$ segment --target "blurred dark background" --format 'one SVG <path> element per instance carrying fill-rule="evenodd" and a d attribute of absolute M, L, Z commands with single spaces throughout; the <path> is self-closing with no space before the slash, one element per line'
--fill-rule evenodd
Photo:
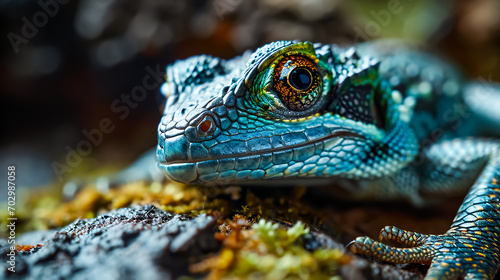
<path fill-rule="evenodd" d="M 3 36 L 0 54 L 0 110 L 3 132 L 0 141 L 0 160 L 4 169 L 11 164 L 16 164 L 18 185 L 27 186 L 47 185 L 98 171 L 103 166 L 125 167 L 142 153 L 156 145 L 156 126 L 161 116 L 159 86 L 147 91 L 147 98 L 137 104 L 124 119 L 112 107 L 114 103 L 123 105 L 122 95 L 130 95 L 134 88 L 143 84 L 143 78 L 149 73 L 146 68 L 162 68 L 176 60 L 199 54 L 207 54 L 228 58 L 275 40 L 295 39 L 346 45 L 379 38 L 404 38 L 425 43 L 459 66 L 470 79 L 500 80 L 500 2 L 493 0 L 434 1 L 430 0 L 364 0 L 360 1 L 320 0 L 260 0 L 254 1 L 232 0 L 157 0 L 136 1 L 132 0 L 52 0 L 46 1 L 6 0 L 0 2 L 0 27 Z M 115 128 L 111 133 L 103 133 L 102 142 L 92 146 L 89 154 L 68 165 L 67 156 L 86 138 L 82 131 L 98 129 L 103 118 L 108 118 Z M 53 168 L 58 168 L 60 180 Z"/>

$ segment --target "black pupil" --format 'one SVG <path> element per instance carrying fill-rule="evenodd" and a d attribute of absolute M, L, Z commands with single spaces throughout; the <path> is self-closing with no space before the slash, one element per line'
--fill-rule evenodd
<path fill-rule="evenodd" d="M 289 82 L 291 86 L 298 90 L 305 90 L 309 88 L 311 84 L 312 76 L 311 78 L 311 73 L 307 70 L 303 68 L 299 68 L 292 70 L 292 71 L 289 75 Z"/>

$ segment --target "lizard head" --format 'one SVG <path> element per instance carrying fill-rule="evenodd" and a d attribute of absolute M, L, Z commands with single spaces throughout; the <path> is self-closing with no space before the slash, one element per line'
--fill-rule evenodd
<path fill-rule="evenodd" d="M 321 178 L 340 175 L 348 178 L 381 176 L 394 171 L 414 157 L 415 142 L 408 130 L 406 123 L 399 121 L 392 96 L 381 89 L 377 74 L 378 61 L 369 57 L 359 57 L 353 49 L 343 49 L 336 46 L 280 41 L 263 46 L 254 52 L 229 60 L 224 60 L 202 55 L 177 62 L 167 67 L 167 79 L 161 90 L 167 98 L 164 115 L 158 128 L 158 143 L 156 157 L 159 167 L 167 177 L 175 181 L 199 183 L 229 183 L 273 179 Z"/>

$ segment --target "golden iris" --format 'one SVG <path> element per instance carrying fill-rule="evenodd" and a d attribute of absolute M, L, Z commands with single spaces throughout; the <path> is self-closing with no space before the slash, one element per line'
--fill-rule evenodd
<path fill-rule="evenodd" d="M 274 88 L 283 104 L 292 111 L 301 111 L 306 110 L 315 104 L 318 94 L 318 87 L 321 83 L 320 77 L 315 64 L 309 59 L 305 57 L 296 55 L 287 56 L 280 60 L 275 66 L 274 81 Z"/>

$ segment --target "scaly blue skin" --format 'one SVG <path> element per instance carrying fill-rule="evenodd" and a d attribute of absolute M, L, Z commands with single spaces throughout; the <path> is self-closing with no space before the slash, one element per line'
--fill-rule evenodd
<path fill-rule="evenodd" d="M 472 122 L 473 118 L 463 100 L 467 92 L 481 90 L 481 85 L 464 84 L 461 77 L 449 66 L 426 54 L 374 44 L 365 44 L 349 48 L 328 45 L 279 41 L 263 46 L 256 51 L 228 61 L 208 56 L 191 57 L 167 67 L 167 79 L 161 91 L 167 98 L 164 115 L 159 126 L 156 156 L 159 168 L 172 180 L 188 183 L 211 184 L 245 183 L 256 184 L 309 182 L 314 183 L 321 179 L 341 178 L 350 182 L 346 188 L 352 191 L 352 196 L 385 199 L 406 199 L 417 205 L 432 204 L 437 196 L 471 188 L 449 231 L 441 235 L 427 235 L 386 227 L 381 232 L 381 239 L 392 239 L 414 247 L 405 249 L 393 248 L 366 237 L 356 238 L 350 250 L 395 263 L 417 262 L 431 264 L 426 279 L 451 279 L 462 276 L 467 278 L 490 279 L 496 274 L 499 264 L 500 202 L 500 145 L 496 141 L 459 138 L 477 135 L 479 127 Z M 299 71 L 311 79 L 293 79 L 291 75 Z"/>

